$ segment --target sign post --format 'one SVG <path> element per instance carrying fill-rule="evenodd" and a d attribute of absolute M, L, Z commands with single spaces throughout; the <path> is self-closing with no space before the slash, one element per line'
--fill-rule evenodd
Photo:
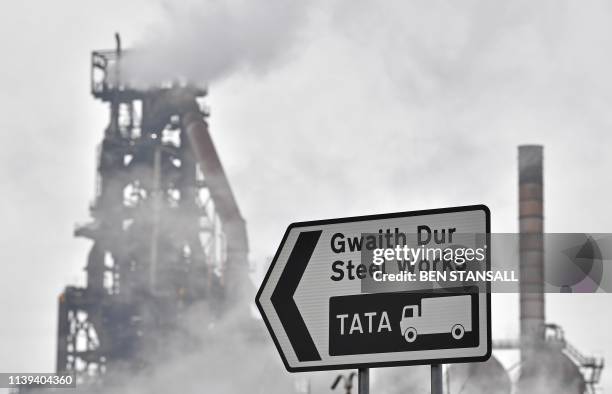
<path fill-rule="evenodd" d="M 294 223 L 288 227 L 256 297 L 256 303 L 287 370 L 291 372 L 346 369 L 359 369 L 359 393 L 368 393 L 368 368 L 392 366 L 426 364 L 432 364 L 432 393 L 441 393 L 441 363 L 486 361 L 491 354 L 490 286 L 488 282 L 467 279 L 471 273 L 490 270 L 490 213 L 486 205 L 471 206 Z"/>
<path fill-rule="evenodd" d="M 443 394 L 443 373 L 441 364 L 431 364 L 431 394 Z"/>
<path fill-rule="evenodd" d="M 369 394 L 369 368 L 359 368 L 358 373 L 358 394 Z"/>

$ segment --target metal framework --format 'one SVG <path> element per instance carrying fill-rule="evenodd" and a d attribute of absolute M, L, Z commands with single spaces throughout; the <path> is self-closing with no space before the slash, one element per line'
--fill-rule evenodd
<path fill-rule="evenodd" d="M 87 287 L 67 287 L 59 298 L 57 370 L 75 372 L 78 385 L 95 386 L 116 369 L 126 370 L 142 368 L 147 363 L 141 353 L 177 328 L 176 323 L 189 305 L 206 299 L 218 314 L 230 298 L 232 285 L 239 286 L 241 275 L 246 277 L 247 247 L 245 226 L 208 132 L 202 101 L 206 94 L 206 88 L 186 84 L 170 83 L 136 89 L 121 80 L 121 45 L 118 37 L 115 51 L 96 51 L 91 54 L 91 95 L 110 105 L 110 121 L 99 149 L 95 199 L 90 208 L 92 221 L 76 228 L 75 235 L 93 241 L 86 265 Z"/>
<path fill-rule="evenodd" d="M 600 381 L 602 371 L 604 367 L 604 359 L 600 357 L 585 356 L 565 339 L 564 331 L 558 324 L 546 324 L 547 333 L 546 338 L 547 342 L 563 351 L 580 370 L 585 380 L 585 383 L 589 394 L 595 394 L 597 391 L 597 387 Z"/>
<path fill-rule="evenodd" d="M 586 389 L 588 394 L 596 394 L 601 377 L 601 374 L 605 364 L 604 359 L 600 357 L 587 356 L 582 353 L 570 343 L 566 340 L 562 327 L 556 324 L 550 323 L 545 325 L 545 341 L 548 346 L 558 349 L 570 359 L 579 369 L 585 381 Z M 505 340 L 496 340 L 493 344 L 494 348 L 498 350 L 520 350 L 520 342 L 517 338 L 513 340 L 507 339 Z M 514 367 L 520 366 L 520 363 Z"/>

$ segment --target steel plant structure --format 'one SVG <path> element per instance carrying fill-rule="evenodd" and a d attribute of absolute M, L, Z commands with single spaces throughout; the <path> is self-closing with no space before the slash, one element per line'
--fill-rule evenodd
<path fill-rule="evenodd" d="M 68 286 L 60 296 L 57 351 L 57 372 L 75 372 L 79 387 L 98 386 L 116 370 L 128 371 L 144 367 L 148 363 L 143 354 L 177 327 L 176 323 L 189 305 L 206 299 L 219 314 L 246 282 L 248 244 L 245 224 L 209 134 L 202 100 L 206 95 L 206 88 L 178 82 L 137 88 L 122 80 L 121 62 L 128 53 L 122 52 L 118 35 L 116 50 L 92 52 L 91 91 L 94 97 L 110 105 L 110 120 L 99 149 L 95 198 L 91 206 L 92 222 L 76 228 L 75 235 L 92 240 L 86 267 L 87 285 L 83 287 Z"/>

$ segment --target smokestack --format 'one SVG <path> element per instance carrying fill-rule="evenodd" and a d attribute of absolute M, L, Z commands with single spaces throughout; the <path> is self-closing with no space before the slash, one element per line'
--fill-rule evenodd
<path fill-rule="evenodd" d="M 544 261 L 543 238 L 544 225 L 543 206 L 543 147 L 539 145 L 523 145 L 518 147 L 519 153 L 519 217 L 520 239 L 519 249 L 520 261 L 520 332 L 522 361 L 528 358 L 528 351 L 544 341 L 545 331 L 545 306 L 543 290 L 544 284 Z"/>

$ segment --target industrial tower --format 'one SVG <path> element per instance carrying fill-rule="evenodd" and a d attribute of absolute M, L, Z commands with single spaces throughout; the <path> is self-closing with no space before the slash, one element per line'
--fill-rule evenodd
<path fill-rule="evenodd" d="M 199 301 L 206 301 L 217 314 L 238 298 L 237 294 L 247 285 L 248 253 L 246 227 L 208 131 L 205 108 L 202 101 L 207 92 L 205 87 L 185 83 L 162 81 L 154 86 L 135 87 L 122 78 L 122 59 L 130 54 L 123 51 L 117 35 L 117 48 L 111 51 L 93 51 L 91 58 L 91 94 L 110 106 L 110 120 L 99 148 L 95 198 L 90 208 L 92 221 L 76 228 L 74 235 L 92 240 L 86 266 L 87 285 L 83 287 L 68 286 L 60 296 L 57 351 L 57 372 L 75 372 L 78 387 L 99 387 L 115 370 L 130 371 L 145 367 L 147 362 L 142 352 L 163 341 L 164 336 L 175 330 L 186 308 Z"/>

